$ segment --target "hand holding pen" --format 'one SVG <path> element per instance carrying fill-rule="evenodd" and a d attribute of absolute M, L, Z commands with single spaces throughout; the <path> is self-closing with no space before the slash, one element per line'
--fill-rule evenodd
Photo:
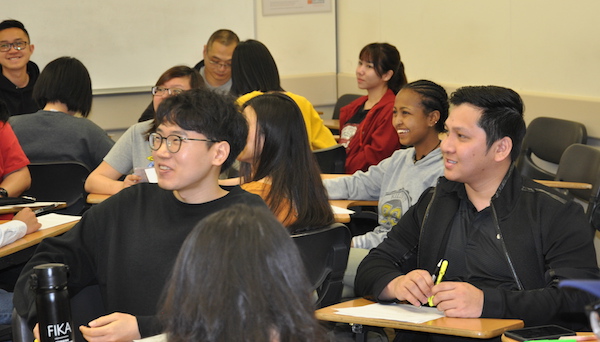
<path fill-rule="evenodd" d="M 448 265 L 448 261 L 443 259 L 441 259 L 438 263 L 435 270 L 433 276 L 432 274 L 432 279 L 435 285 L 439 284 L 442 280 L 446 272 Z M 428 305 L 432 307 L 434 306 L 433 301 L 433 295 L 428 298 Z"/>

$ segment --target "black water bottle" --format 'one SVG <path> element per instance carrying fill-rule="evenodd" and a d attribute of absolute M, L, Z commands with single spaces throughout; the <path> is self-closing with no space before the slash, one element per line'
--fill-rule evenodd
<path fill-rule="evenodd" d="M 74 342 L 73 324 L 71 316 L 70 303 L 67 287 L 68 269 L 67 265 L 56 263 L 46 264 L 35 266 L 31 278 L 31 287 L 36 293 L 36 305 L 40 336 L 41 342 Z"/>

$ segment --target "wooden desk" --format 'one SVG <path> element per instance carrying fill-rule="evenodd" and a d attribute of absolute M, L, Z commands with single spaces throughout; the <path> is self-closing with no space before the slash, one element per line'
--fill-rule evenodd
<path fill-rule="evenodd" d="M 330 129 L 339 129 L 339 119 L 324 119 L 323 122 L 326 127 Z"/>
<path fill-rule="evenodd" d="M 98 204 L 102 202 L 106 199 L 110 197 L 112 195 L 102 194 L 95 194 L 91 193 L 90 195 L 89 193 L 86 200 L 88 204 Z"/>
<path fill-rule="evenodd" d="M 483 339 L 495 337 L 502 335 L 504 331 L 521 328 L 524 326 L 523 321 L 511 319 L 463 318 L 454 318 L 444 317 L 423 323 L 413 323 L 396 321 L 379 319 L 374 319 L 340 315 L 335 312 L 335 308 L 356 307 L 372 304 L 373 302 L 361 298 L 319 309 L 315 313 L 316 318 L 320 320 L 364 325 L 432 333 Z"/>
<path fill-rule="evenodd" d="M 592 189 L 592 185 L 588 183 L 571 182 L 561 181 L 538 180 L 537 180 L 534 180 L 534 181 L 549 187 L 557 188 L 572 189 Z"/>
<path fill-rule="evenodd" d="M 50 228 L 42 230 L 37 231 L 33 233 L 26 235 L 22 238 L 12 243 L 0 248 L 0 258 L 14 253 L 29 247 L 37 244 L 45 238 L 59 235 L 69 230 L 75 226 L 79 220 L 67 223 Z"/>
<path fill-rule="evenodd" d="M 13 213 L 17 213 L 19 211 L 23 209 L 23 208 L 24 207 L 15 205 L 14 207 L 8 208 L 4 208 L 0 209 L 0 215 Z M 51 202 L 54 203 L 60 203 L 53 210 L 61 209 L 67 207 L 66 202 Z M 34 201 L 34 203 L 27 204 L 27 207 L 32 208 L 30 209 L 35 210 L 45 206 L 46 205 L 42 205 L 36 206 Z"/>
<path fill-rule="evenodd" d="M 517 340 L 507 337 L 503 334 L 501 337 L 501 341 L 504 342 L 518 342 Z M 591 332 L 579 332 L 578 331 L 577 336 L 593 336 L 595 335 Z M 594 338 L 595 339 L 585 340 L 591 342 L 598 341 L 598 340 Z"/>

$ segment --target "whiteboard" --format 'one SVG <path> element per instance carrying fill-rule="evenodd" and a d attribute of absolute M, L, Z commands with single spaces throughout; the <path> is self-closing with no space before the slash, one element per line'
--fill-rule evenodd
<path fill-rule="evenodd" d="M 184 64 L 192 67 L 202 59 L 202 49 L 211 34 L 218 29 L 225 28 L 233 30 L 243 40 L 255 37 L 254 0 L 221 0 L 217 1 L 199 0 L 83 0 L 27 0 L 23 1 L 11 1 L 9 6 L 3 6 L 0 20 L 15 19 L 23 22 L 30 35 L 31 42 L 35 47 L 31 60 L 37 63 L 41 70 L 48 62 L 62 56 L 71 56 L 81 60 L 90 72 L 94 90 L 117 92 L 149 87 L 154 84 L 162 72 L 175 65 Z"/>

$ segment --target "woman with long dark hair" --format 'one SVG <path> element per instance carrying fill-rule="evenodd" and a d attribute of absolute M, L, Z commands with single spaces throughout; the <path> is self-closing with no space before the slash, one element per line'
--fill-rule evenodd
<path fill-rule="evenodd" d="M 232 83 L 231 94 L 238 97 L 238 104 L 242 105 L 250 99 L 267 92 L 282 92 L 294 100 L 300 109 L 303 116 L 308 137 L 309 145 L 312 150 L 324 148 L 337 144 L 330 130 L 324 126 L 323 121 L 310 102 L 302 96 L 286 91 L 281 87 L 279 74 L 277 66 L 273 57 L 265 45 L 258 41 L 254 40 L 247 40 L 239 43 L 234 52 L 232 59 Z"/>
<path fill-rule="evenodd" d="M 314 155 L 310 150 L 302 116 L 298 107 L 292 99 L 281 93 L 268 93 L 251 99 L 243 106 L 243 113 L 248 121 L 249 129 L 247 145 L 238 158 L 241 163 L 240 171 L 242 187 L 246 190 L 260 195 L 272 211 L 291 232 L 311 228 L 321 227 L 333 223 L 333 215 Z"/>
<path fill-rule="evenodd" d="M 403 63 L 396 47 L 387 43 L 372 43 L 365 46 L 360 52 L 356 73 L 358 88 L 367 91 L 367 95 L 359 98 L 340 109 L 340 141 L 346 148 L 346 157 L 345 169 L 346 173 L 351 174 L 359 170 L 366 171 L 369 166 L 378 164 L 382 160 L 388 157 L 401 146 L 396 133 L 391 124 L 393 107 L 395 96 L 407 82 Z"/>
<path fill-rule="evenodd" d="M 237 204 L 206 217 L 194 229 L 186 239 L 181 249 L 174 267 L 172 276 L 166 288 L 162 313 L 166 334 L 143 340 L 148 341 L 188 342 L 193 341 L 213 342 L 222 341 L 257 342 L 325 341 L 323 331 L 314 317 L 314 308 L 311 301 L 311 291 L 297 247 L 281 225 L 267 209 Z"/>

